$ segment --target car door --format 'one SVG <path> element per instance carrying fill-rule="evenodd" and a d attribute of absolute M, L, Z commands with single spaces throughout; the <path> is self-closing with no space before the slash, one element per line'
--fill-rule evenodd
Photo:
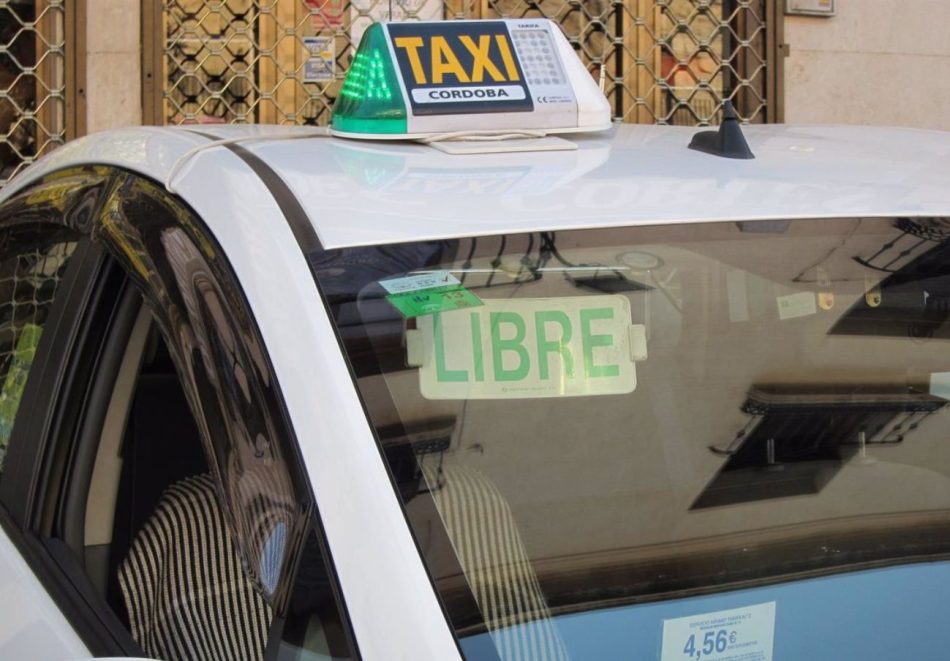
<path fill-rule="evenodd" d="M 12 226 L 28 217 L 52 236 L 66 232 L 86 252 L 65 281 L 71 289 L 59 304 L 55 335 L 42 334 L 22 397 L 31 414 L 16 413 L 6 466 L 15 465 L 15 479 L 0 479 L 0 499 L 6 511 L 3 527 L 91 653 L 186 658 L 292 658 L 303 649 L 330 658 L 352 658 L 356 652 L 312 496 L 267 353 L 234 272 L 211 233 L 187 206 L 152 182 L 124 171 L 105 168 L 79 168 L 55 174 L 7 202 L 0 211 L 0 223 Z M 163 601 L 152 588 L 170 574 L 177 577 L 164 587 L 184 593 L 191 610 L 174 608 L 181 600 Z M 199 484 L 209 498 L 186 514 L 175 494 Z M 220 573 L 235 587 L 223 603 L 191 595 L 216 592 L 208 586 Z M 178 619 L 155 640 L 143 634 L 163 611 Z M 168 542 L 167 523 L 177 517 L 182 538 L 155 555 L 155 544 Z M 203 560 L 179 572 L 182 552 Z M 214 545 L 191 548 L 202 535 Z M 222 530 L 204 530 L 220 520 Z"/>

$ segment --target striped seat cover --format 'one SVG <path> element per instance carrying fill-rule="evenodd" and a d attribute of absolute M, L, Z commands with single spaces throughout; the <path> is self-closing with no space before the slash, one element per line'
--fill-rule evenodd
<path fill-rule="evenodd" d="M 161 659 L 176 660 L 224 661 L 262 659 L 271 618 L 271 609 L 246 576 L 238 553 L 230 538 L 215 493 L 214 484 L 210 475 L 201 475 L 176 482 L 164 492 L 153 514 L 134 540 L 129 554 L 119 569 L 119 584 L 128 613 L 133 637 L 148 655 Z"/>
<path fill-rule="evenodd" d="M 560 636 L 523 542 L 513 513 L 507 500 L 490 479 L 475 468 L 464 466 L 440 466 L 426 466 L 423 471 L 455 552 L 495 646 L 501 661 L 568 661 L 570 656 Z"/>

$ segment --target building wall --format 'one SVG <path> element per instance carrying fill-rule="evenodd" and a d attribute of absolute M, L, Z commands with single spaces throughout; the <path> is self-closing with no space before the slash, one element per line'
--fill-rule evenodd
<path fill-rule="evenodd" d="M 86 0 L 87 9 L 85 30 L 87 55 L 86 60 L 86 132 L 91 133 L 111 128 L 142 124 L 141 71 L 141 4 L 139 0 Z"/>
<path fill-rule="evenodd" d="M 785 63 L 785 121 L 791 123 L 835 123 L 896 125 L 950 130 L 950 39 L 946 38 L 946 27 L 950 21 L 950 0 L 837 0 L 837 14 L 830 18 L 787 16 L 785 22 L 785 41 L 791 48 Z"/>
<path fill-rule="evenodd" d="M 950 22 L 950 0 L 837 0 L 837 14 L 831 18 L 789 16 L 785 17 L 785 41 L 791 48 L 785 63 L 785 120 L 790 123 L 820 123 L 881 124 L 950 129 L 950 41 L 943 33 Z M 141 3 L 137 0 L 86 0 L 88 9 L 86 25 L 87 51 L 86 71 L 87 133 L 142 122 L 141 93 Z"/>

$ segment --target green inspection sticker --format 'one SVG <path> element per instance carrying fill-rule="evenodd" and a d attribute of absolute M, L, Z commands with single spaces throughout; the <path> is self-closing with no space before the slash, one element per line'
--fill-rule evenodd
<path fill-rule="evenodd" d="M 442 312 L 475 307 L 483 305 L 482 301 L 474 294 L 460 285 L 453 284 L 445 286 L 391 294 L 386 297 L 389 302 L 400 311 L 404 317 L 410 318 Z"/>

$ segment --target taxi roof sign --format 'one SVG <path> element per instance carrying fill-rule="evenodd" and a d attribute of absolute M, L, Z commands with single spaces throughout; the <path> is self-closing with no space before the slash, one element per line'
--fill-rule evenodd
<path fill-rule="evenodd" d="M 365 32 L 336 103 L 331 122 L 331 132 L 344 137 L 376 139 L 408 139 L 455 132 L 537 131 L 551 133 L 603 130 L 610 126 L 610 105 L 557 26 L 548 19 L 507 19 L 427 22 L 375 23 Z"/>

